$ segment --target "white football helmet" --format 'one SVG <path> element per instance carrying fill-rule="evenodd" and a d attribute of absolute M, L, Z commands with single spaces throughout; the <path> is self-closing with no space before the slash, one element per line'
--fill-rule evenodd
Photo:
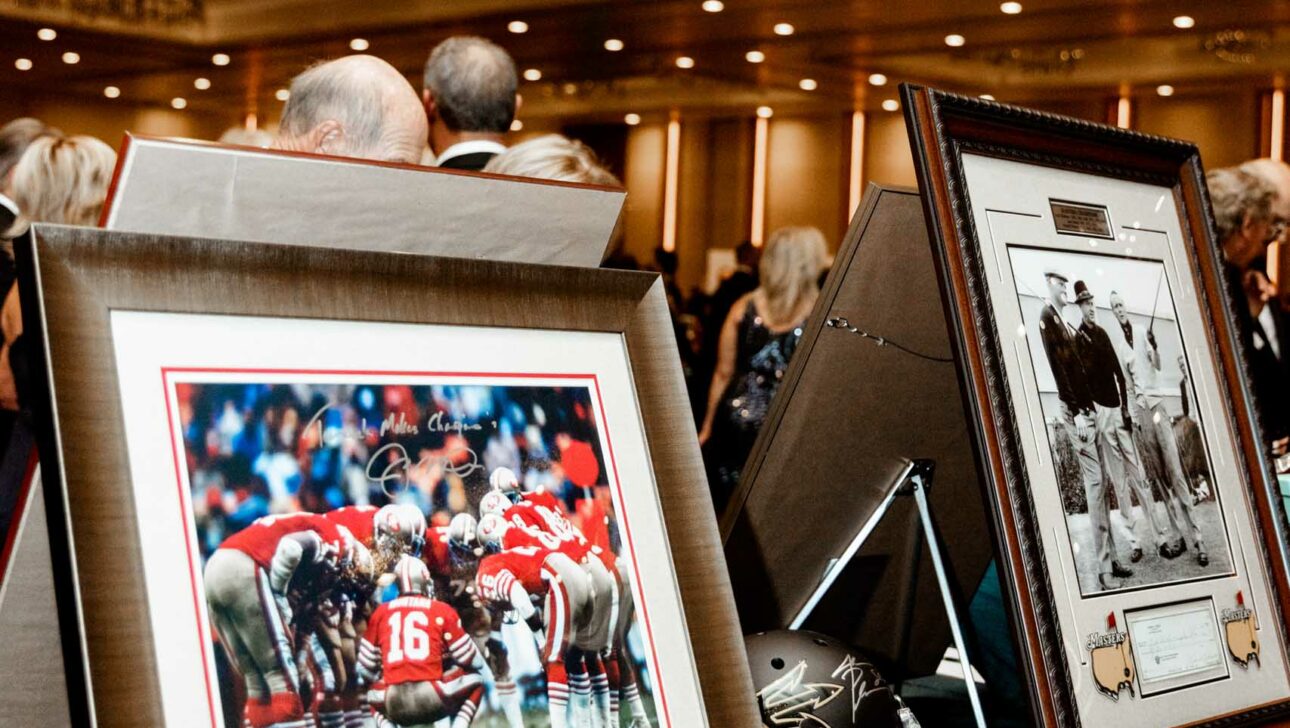
<path fill-rule="evenodd" d="M 477 522 L 474 516 L 468 513 L 459 513 L 452 518 L 448 527 L 448 537 L 450 546 L 462 550 L 473 550 L 477 537 Z"/>
<path fill-rule="evenodd" d="M 482 546 L 489 551 L 497 552 L 502 550 L 504 534 L 509 526 L 500 515 L 491 513 L 483 516 L 478 523 L 477 536 Z"/>
<path fill-rule="evenodd" d="M 433 597 L 433 583 L 427 565 L 420 559 L 410 555 L 404 555 L 396 565 L 394 571 L 400 596 L 416 595 Z"/>
<path fill-rule="evenodd" d="M 506 512 L 513 504 L 502 492 L 493 490 L 484 495 L 479 504 L 479 512 L 482 520 L 485 515 L 494 514 L 500 516 Z"/>
<path fill-rule="evenodd" d="M 423 513 L 416 506 L 409 504 L 389 504 L 379 509 L 374 517 L 374 544 L 377 549 L 411 554 L 419 557 L 424 546 L 427 524 Z"/>
<path fill-rule="evenodd" d="M 513 502 L 517 501 L 521 495 L 519 483 L 517 476 L 511 469 L 504 467 L 499 467 L 490 474 L 489 481 L 491 488 L 502 493 Z"/>

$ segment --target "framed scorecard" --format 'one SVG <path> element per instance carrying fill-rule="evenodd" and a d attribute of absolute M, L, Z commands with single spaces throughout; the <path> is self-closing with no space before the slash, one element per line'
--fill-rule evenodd
<path fill-rule="evenodd" d="M 399 725 L 447 720 L 533 726 L 600 716 L 661 726 L 753 725 L 756 707 L 695 438 L 686 401 L 661 283 L 654 275 L 37 226 L 17 244 L 27 332 L 40 338 L 38 434 L 73 724 L 80 725 L 264 726 L 360 720 L 361 700 Z"/>
<path fill-rule="evenodd" d="M 1193 145 L 908 85 L 902 91 L 927 220 L 1005 591 L 1036 723 L 1043 726 L 1232 724 L 1290 714 L 1290 669 L 1285 516 L 1257 427 L 1231 304 L 1233 293 L 1214 235 L 1198 152 Z"/>

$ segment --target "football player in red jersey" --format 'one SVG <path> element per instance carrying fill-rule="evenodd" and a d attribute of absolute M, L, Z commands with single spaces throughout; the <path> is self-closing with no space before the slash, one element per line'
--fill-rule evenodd
<path fill-rule="evenodd" d="M 231 664 L 244 679 L 247 694 L 243 721 L 253 727 L 294 728 L 305 725 L 300 678 L 293 652 L 295 609 L 305 606 L 302 595 L 313 596 L 330 593 L 356 544 L 346 531 L 317 514 L 297 513 L 263 517 L 225 540 L 206 563 L 204 581 L 211 619 Z"/>
<path fill-rule="evenodd" d="M 546 669 L 551 728 L 569 728 L 569 679 L 565 662 L 571 645 L 590 652 L 589 627 L 592 618 L 594 589 L 587 574 L 565 554 L 534 546 L 523 547 L 500 551 L 502 529 L 488 530 L 481 527 L 478 538 L 488 551 L 499 551 L 481 559 L 476 576 L 476 589 L 480 599 L 497 611 L 515 613 L 536 634 L 543 637 L 541 656 Z M 544 600 L 545 621 L 531 600 L 531 596 Z"/>
<path fill-rule="evenodd" d="M 472 722 L 482 697 L 484 661 L 464 628 L 456 611 L 444 602 L 434 599 L 431 576 L 423 561 L 407 555 L 394 567 L 400 596 L 375 608 L 360 646 L 359 661 L 360 678 L 369 685 L 381 681 L 385 687 L 369 694 L 369 700 L 388 719 L 400 725 L 425 725 L 447 718 L 452 718 L 451 728 L 466 728 Z M 445 663 L 451 663 L 456 666 L 445 671 Z"/>
<path fill-rule="evenodd" d="M 330 659 L 319 653 L 321 647 L 316 644 L 311 647 L 318 673 L 318 682 L 323 689 L 318 698 L 319 725 L 323 728 L 332 728 L 345 722 L 358 723 L 363 717 L 361 688 L 357 685 L 355 663 L 359 639 L 366 629 L 368 616 L 373 606 L 369 599 L 344 596 L 329 607 L 328 620 L 321 634 L 338 637 L 339 641 Z M 424 547 L 427 527 L 424 515 L 418 507 L 410 504 L 388 504 L 379 508 L 368 505 L 345 506 L 323 514 L 325 518 L 348 529 L 357 541 L 365 545 L 372 553 L 375 573 L 386 573 L 405 554 L 420 555 Z"/>

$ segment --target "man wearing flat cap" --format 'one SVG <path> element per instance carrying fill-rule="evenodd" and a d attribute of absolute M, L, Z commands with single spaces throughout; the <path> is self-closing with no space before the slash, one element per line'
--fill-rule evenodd
<path fill-rule="evenodd" d="M 1071 442 L 1079 463 L 1086 496 L 1094 547 L 1099 562 L 1098 585 L 1104 590 L 1121 588 L 1118 579 L 1132 576 L 1132 571 L 1121 566 L 1117 560 L 1116 538 L 1112 532 L 1102 458 L 1099 454 L 1096 406 L 1082 354 L 1077 331 L 1062 318 L 1061 311 L 1067 302 L 1067 277 L 1058 270 L 1045 270 L 1045 279 L 1049 294 L 1039 320 L 1040 336 L 1056 383 L 1064 420 L 1069 431 L 1073 431 Z M 1118 360 L 1111 347 L 1111 363 L 1119 370 Z M 1076 292 L 1088 294 L 1081 281 Z"/>

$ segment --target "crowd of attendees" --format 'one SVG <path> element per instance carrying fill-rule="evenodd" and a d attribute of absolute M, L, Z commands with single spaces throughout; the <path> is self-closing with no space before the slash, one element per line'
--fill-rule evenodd
<path fill-rule="evenodd" d="M 429 54 L 418 91 L 395 67 L 372 55 L 351 55 L 316 64 L 295 77 L 276 132 L 230 130 L 222 141 L 304 152 L 617 186 L 619 181 L 584 143 L 551 134 L 506 147 L 506 137 L 521 103 L 515 64 L 504 49 L 480 37 L 451 37 Z M 735 248 L 737 264 L 714 291 L 682 291 L 676 282 L 677 256 L 660 248 L 652 261 L 637 261 L 623 251 L 621 229 L 616 231 L 605 266 L 657 270 L 663 275 L 693 410 L 718 508 L 738 481 L 746 457 L 817 296 L 827 264 L 827 246 L 818 229 L 788 228 L 774 232 L 763 248 L 744 242 Z M 1278 295 L 1266 271 L 1268 245 L 1284 239 L 1290 212 L 1290 167 L 1272 160 L 1255 160 L 1237 168 L 1215 170 L 1208 176 L 1223 250 L 1233 282 L 1245 305 L 1235 311 L 1254 357 L 1255 388 L 1267 437 L 1281 454 L 1290 435 L 1290 386 L 1286 295 Z M 0 128 L 0 231 L 10 238 L 30 222 L 94 225 L 99 216 L 116 158 L 111 148 L 98 139 L 67 134 L 33 119 L 18 119 Z M 13 463 L 0 460 L 0 479 L 25 462 L 31 434 L 21 414 L 24 383 L 20 309 L 10 256 L 0 256 L 0 408 L 0 443 L 13 439 L 25 449 Z"/>

